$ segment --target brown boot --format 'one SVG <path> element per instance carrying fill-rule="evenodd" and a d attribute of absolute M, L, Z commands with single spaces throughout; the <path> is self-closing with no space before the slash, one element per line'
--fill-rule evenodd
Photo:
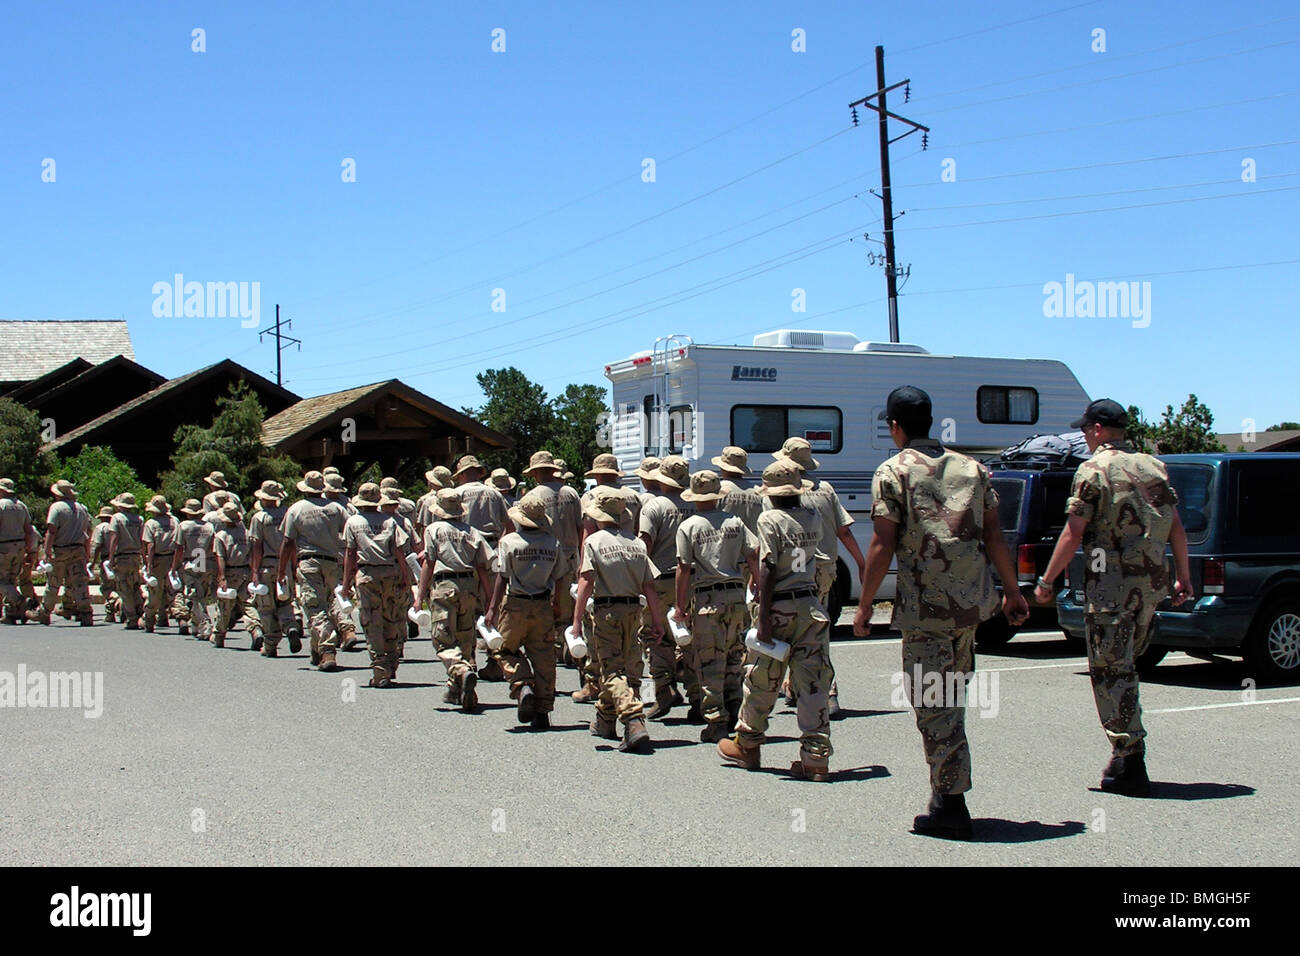
<path fill-rule="evenodd" d="M 352 651 L 360 642 L 354 631 L 350 630 L 340 631 L 341 641 L 341 651 Z"/>
<path fill-rule="evenodd" d="M 317 668 L 322 672 L 331 672 L 339 670 L 334 651 L 325 651 L 321 653 L 320 662 Z"/>
<path fill-rule="evenodd" d="M 644 753 L 649 751 L 650 737 L 646 728 L 644 718 L 636 717 L 628 720 L 624 727 L 624 738 L 617 748 L 621 752 L 629 752 Z"/>
<path fill-rule="evenodd" d="M 602 738 L 614 740 L 618 739 L 617 731 L 615 721 L 611 718 L 605 717 L 598 712 L 590 725 L 590 731 L 592 735 Z"/>
<path fill-rule="evenodd" d="M 729 732 L 725 721 L 719 720 L 708 723 L 702 730 L 699 738 L 701 742 L 709 743 L 710 742 L 717 743 L 727 738 Z"/>
<path fill-rule="evenodd" d="M 655 703 L 645 714 L 645 719 L 652 720 L 663 719 L 671 710 L 675 703 L 680 702 L 680 697 L 675 695 L 675 689 L 657 689 Z"/>
<path fill-rule="evenodd" d="M 387 688 L 391 686 L 391 681 L 388 670 L 382 665 L 377 664 L 372 667 L 373 675 L 369 683 L 369 687 L 380 688 Z"/>
<path fill-rule="evenodd" d="M 261 656 L 269 658 L 278 658 L 278 648 L 267 643 L 264 642 L 260 652 Z"/>
<path fill-rule="evenodd" d="M 825 782 L 829 780 L 829 773 L 828 758 L 823 755 L 812 754 L 805 750 L 800 749 L 800 759 L 791 764 L 790 773 L 794 777 L 815 782 Z"/>
<path fill-rule="evenodd" d="M 728 737 L 719 742 L 717 748 L 718 755 L 727 763 L 741 767 L 747 770 L 756 770 L 760 768 L 760 747 L 745 747 L 739 741 L 738 737 Z"/>
<path fill-rule="evenodd" d="M 600 694 L 599 687 L 593 683 L 587 683 L 579 690 L 572 693 L 571 698 L 575 703 L 586 704 L 593 703 L 598 699 Z"/>

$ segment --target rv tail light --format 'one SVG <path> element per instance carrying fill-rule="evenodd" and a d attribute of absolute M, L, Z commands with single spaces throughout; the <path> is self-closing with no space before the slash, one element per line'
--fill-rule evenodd
<path fill-rule="evenodd" d="M 644 357 L 632 360 L 632 366 L 638 366 L 648 364 L 652 361 L 650 356 L 646 356 Z"/>
<path fill-rule="evenodd" d="M 1034 560 L 1033 547 L 1028 544 L 1022 544 L 1017 548 L 1018 563 L 1017 570 L 1019 583 L 1032 583 L 1036 581 L 1037 575 L 1037 568 Z"/>
<path fill-rule="evenodd" d="M 1205 594 L 1223 594 L 1225 590 L 1226 576 L 1225 561 L 1220 558 L 1208 558 L 1203 560 L 1202 571 L 1202 589 Z"/>

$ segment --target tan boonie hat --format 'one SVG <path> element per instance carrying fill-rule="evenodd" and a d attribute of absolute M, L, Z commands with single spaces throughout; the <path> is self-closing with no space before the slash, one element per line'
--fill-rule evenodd
<path fill-rule="evenodd" d="M 431 491 L 443 487 L 443 483 L 438 476 L 434 468 L 423 473 L 425 478 L 430 487 Z"/>
<path fill-rule="evenodd" d="M 685 459 L 679 456 L 669 455 L 662 460 L 652 479 L 671 488 L 680 490 L 688 486 L 689 466 Z"/>
<path fill-rule="evenodd" d="M 203 479 L 209 486 L 215 489 L 227 489 L 228 483 L 223 473 L 218 471 L 214 471 Z"/>
<path fill-rule="evenodd" d="M 724 471 L 744 476 L 751 474 L 747 464 L 748 457 L 744 449 L 737 446 L 726 446 L 720 456 L 711 459 L 711 463 Z"/>
<path fill-rule="evenodd" d="M 562 471 L 560 464 L 556 462 L 552 454 L 546 450 L 541 450 L 531 455 L 529 466 L 521 472 L 526 475 L 530 475 L 539 470 L 547 470 L 559 473 Z"/>
<path fill-rule="evenodd" d="M 341 493 L 346 493 L 347 489 L 342 477 L 338 472 L 333 472 L 328 474 L 323 475 L 326 490 L 330 492 Z"/>
<path fill-rule="evenodd" d="M 651 456 L 643 459 L 634 474 L 639 477 L 646 480 L 657 480 L 656 474 L 661 462 L 659 458 Z"/>
<path fill-rule="evenodd" d="M 359 509 L 377 509 L 380 503 L 381 493 L 380 487 L 372 482 L 365 482 L 360 486 L 352 500 L 353 506 Z"/>
<path fill-rule="evenodd" d="M 309 494 L 319 495 L 323 493 L 325 489 L 325 481 L 322 472 L 312 470 L 306 473 L 301 481 L 298 482 L 296 486 L 299 491 Z"/>
<path fill-rule="evenodd" d="M 273 480 L 266 480 L 262 484 L 254 493 L 255 497 L 262 500 L 279 502 L 286 497 L 286 492 L 284 488 L 280 483 Z"/>
<path fill-rule="evenodd" d="M 380 507 L 393 506 L 400 506 L 402 502 L 400 489 L 395 487 L 380 488 Z"/>
<path fill-rule="evenodd" d="M 476 457 L 472 455 L 464 455 L 458 461 L 458 466 L 452 477 L 454 478 L 467 471 L 478 469 L 485 470 Z"/>
<path fill-rule="evenodd" d="M 394 477 L 383 477 L 379 484 L 380 489 L 395 488 L 400 488 L 400 485 Z"/>
<path fill-rule="evenodd" d="M 200 516 L 204 513 L 201 502 L 197 499 L 192 498 L 187 500 L 179 510 L 183 514 L 194 516 Z M 109 509 L 103 509 L 100 514 L 103 515 L 103 511 Z"/>
<path fill-rule="evenodd" d="M 0 478 L 0 492 L 11 494 L 16 494 L 16 487 L 14 481 L 9 478 Z"/>
<path fill-rule="evenodd" d="M 692 474 L 690 478 L 690 489 L 682 493 L 682 500 L 696 502 L 702 502 L 716 501 L 723 497 L 720 485 L 720 478 L 712 471 L 704 470 Z"/>
<path fill-rule="evenodd" d="M 460 491 L 453 488 L 445 488 L 438 490 L 436 496 L 436 503 L 432 505 L 430 510 L 436 517 L 445 518 L 457 518 L 463 515 L 463 501 Z"/>
<path fill-rule="evenodd" d="M 552 523 L 546 509 L 544 501 L 537 495 L 530 492 L 526 494 L 513 506 L 507 512 L 511 520 L 516 526 L 536 530 L 549 530 Z"/>
<path fill-rule="evenodd" d="M 511 477 L 506 469 L 502 468 L 497 468 L 491 474 L 490 479 L 490 483 L 499 490 L 505 491 L 512 490 L 518 485 L 517 481 Z"/>
<path fill-rule="evenodd" d="M 239 505 L 232 500 L 222 505 L 219 514 L 220 519 L 225 522 L 232 524 L 237 523 L 242 520 L 243 513 Z"/>
<path fill-rule="evenodd" d="M 75 487 L 72 482 L 61 478 L 49 487 L 52 494 L 58 497 L 65 497 L 76 498 L 76 493 Z"/>
<path fill-rule="evenodd" d="M 130 510 L 136 510 L 137 504 L 134 495 L 129 492 L 125 492 L 118 495 L 113 501 L 114 506 L 119 509 Z"/>
<path fill-rule="evenodd" d="M 813 457 L 809 442 L 803 438 L 789 437 L 784 443 L 781 449 L 774 453 L 774 458 L 792 460 L 801 468 L 806 471 L 813 471 L 820 467 L 819 461 Z"/>
<path fill-rule="evenodd" d="M 609 524 L 619 524 L 627 505 L 627 499 L 619 489 L 603 486 L 597 486 L 592 492 L 588 504 L 583 510 L 585 516 L 598 523 Z"/>
<path fill-rule="evenodd" d="M 768 496 L 778 496 L 799 495 L 812 489 L 812 483 L 802 478 L 801 468 L 791 459 L 779 458 L 764 469 L 762 486 L 756 490 L 758 494 Z"/>
<path fill-rule="evenodd" d="M 555 459 L 555 464 L 558 470 L 562 472 L 561 478 L 564 480 L 570 480 L 576 476 L 568 469 L 567 462 L 561 459 Z"/>
<path fill-rule="evenodd" d="M 146 505 L 146 510 L 155 514 L 167 514 L 170 510 L 170 506 L 163 495 L 154 495 Z"/>
<path fill-rule="evenodd" d="M 624 473 L 618 469 L 618 459 L 614 454 L 604 453 L 595 457 L 590 470 L 586 471 L 584 477 L 593 477 L 597 475 L 610 475 L 617 478 L 624 477 Z"/>
<path fill-rule="evenodd" d="M 115 513 L 113 509 L 107 505 L 100 507 L 96 517 L 103 518 L 111 518 Z"/>
<path fill-rule="evenodd" d="M 322 469 L 323 476 L 336 475 L 342 474 L 336 466 L 327 466 Z"/>

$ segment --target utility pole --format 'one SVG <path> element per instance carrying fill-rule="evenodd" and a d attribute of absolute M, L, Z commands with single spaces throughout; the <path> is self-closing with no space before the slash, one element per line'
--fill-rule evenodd
<path fill-rule="evenodd" d="M 922 131 L 922 149 L 927 149 L 929 128 L 897 114 L 887 111 L 886 93 L 904 86 L 904 103 L 910 99 L 910 78 L 886 87 L 884 67 L 884 51 L 882 46 L 876 46 L 875 53 L 878 88 L 876 92 L 849 104 L 854 127 L 859 123 L 856 107 L 860 106 L 877 111 L 878 119 L 881 172 L 881 197 L 883 209 L 885 260 L 888 300 L 890 341 L 896 343 L 900 341 L 899 335 L 897 301 L 897 279 L 899 272 L 896 264 L 889 149 L 890 144 L 918 130 Z M 890 117 L 908 125 L 908 130 L 891 140 L 889 136 L 888 121 Z"/>
<path fill-rule="evenodd" d="M 301 351 L 301 340 L 281 334 L 283 329 L 291 329 L 291 319 L 282 324 L 280 316 L 280 305 L 276 304 L 276 318 L 274 326 L 259 331 L 259 343 L 264 334 L 274 334 L 276 343 L 276 384 L 282 387 L 282 351 L 291 344 L 296 346 Z"/>

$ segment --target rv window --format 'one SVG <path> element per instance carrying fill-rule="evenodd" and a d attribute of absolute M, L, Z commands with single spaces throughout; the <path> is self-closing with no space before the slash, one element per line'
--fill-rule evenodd
<path fill-rule="evenodd" d="M 814 452 L 837 453 L 842 449 L 842 413 L 838 407 L 823 407 L 758 405 L 736 405 L 731 409 L 731 443 L 749 452 L 770 453 L 780 449 L 787 437 L 802 437 L 808 440 Z"/>
<path fill-rule="evenodd" d="M 686 446 L 693 444 L 693 411 L 690 405 L 673 406 L 669 412 L 669 448 L 671 453 L 681 454 Z"/>
<path fill-rule="evenodd" d="M 1035 424 L 1038 419 L 1038 394 L 1035 389 L 1026 387 L 992 386 L 985 385 L 977 389 L 977 416 L 980 423 L 999 424 Z"/>

